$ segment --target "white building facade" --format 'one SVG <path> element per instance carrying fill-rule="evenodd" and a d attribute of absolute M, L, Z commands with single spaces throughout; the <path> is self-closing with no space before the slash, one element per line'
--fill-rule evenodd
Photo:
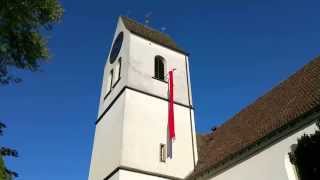
<path fill-rule="evenodd" d="M 212 174 L 202 178 L 202 179 L 219 180 L 257 180 L 255 179 L 264 180 L 299 180 L 296 168 L 290 161 L 288 153 L 292 151 L 292 147 L 297 144 L 297 139 L 306 134 L 313 134 L 318 129 L 313 120 L 313 123 L 306 126 L 294 133 L 267 147 L 260 151 L 258 151 L 242 160 L 238 163 L 232 166 L 228 167 L 224 169 L 219 172 L 212 173 Z"/>

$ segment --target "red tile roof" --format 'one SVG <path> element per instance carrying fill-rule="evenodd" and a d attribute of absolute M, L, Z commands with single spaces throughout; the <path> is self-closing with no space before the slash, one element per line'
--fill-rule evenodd
<path fill-rule="evenodd" d="M 286 80 L 281 83 L 266 94 L 258 99 L 253 103 L 245 108 L 223 124 L 212 133 L 202 136 L 201 140 L 202 140 L 198 164 L 195 170 L 189 177 L 191 179 L 198 176 L 214 167 L 227 158 L 242 150 L 261 139 L 271 132 L 285 125 L 312 110 L 320 106 L 320 56 L 312 61 Z"/>

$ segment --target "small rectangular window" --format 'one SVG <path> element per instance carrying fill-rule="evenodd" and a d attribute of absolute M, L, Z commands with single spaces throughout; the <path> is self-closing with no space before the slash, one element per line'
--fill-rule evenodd
<path fill-rule="evenodd" d="M 120 78 L 121 74 L 121 59 L 120 57 L 116 65 L 114 75 L 114 80 L 113 87 L 115 87 L 120 80 L 121 76 Z"/>
<path fill-rule="evenodd" d="M 118 81 L 121 77 L 121 66 L 122 60 L 120 57 L 118 64 Z"/>
<path fill-rule="evenodd" d="M 114 73 L 113 68 L 110 73 L 111 83 L 110 82 L 111 88 L 109 89 L 112 89 L 113 83 L 113 79 Z"/>
<path fill-rule="evenodd" d="M 155 75 L 154 73 L 154 78 L 162 81 L 165 81 L 165 73 L 164 75 L 165 71 L 164 73 L 165 65 L 165 60 L 164 58 L 160 56 L 156 56 L 154 62 L 154 71 Z"/>
<path fill-rule="evenodd" d="M 112 69 L 108 75 L 107 80 L 107 88 L 106 93 L 107 95 L 106 96 L 111 92 L 113 80 L 113 71 Z"/>
<path fill-rule="evenodd" d="M 160 144 L 160 162 L 166 162 L 166 145 L 164 144 Z"/>

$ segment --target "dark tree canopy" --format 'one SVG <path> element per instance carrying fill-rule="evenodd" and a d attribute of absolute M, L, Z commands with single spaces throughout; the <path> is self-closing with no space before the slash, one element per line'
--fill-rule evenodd
<path fill-rule="evenodd" d="M 20 79 L 11 73 L 12 69 L 23 69 L 33 71 L 38 70 L 41 62 L 49 58 L 49 54 L 47 46 L 47 41 L 43 34 L 47 31 L 50 31 L 55 23 L 59 22 L 63 14 L 63 9 L 58 0 L 0 0 L 0 85 L 20 81 Z"/>
<path fill-rule="evenodd" d="M 15 150 L 10 148 L 2 147 L 0 149 L 0 180 L 8 180 L 13 178 L 11 177 L 18 177 L 18 174 L 15 172 L 8 169 L 5 165 L 3 159 L 3 157 L 7 156 L 18 157 L 18 152 Z M 2 123 L 0 121 L 0 136 L 4 135 L 3 134 L 3 130 L 7 127 Z"/>
<path fill-rule="evenodd" d="M 311 180 L 320 179 L 320 158 L 319 154 L 320 150 L 320 130 L 318 130 L 313 134 L 309 135 L 304 135 L 300 138 L 298 139 L 298 143 L 295 149 L 291 152 L 289 154 L 291 162 L 295 165 L 297 172 L 298 175 L 300 180 Z M 320 129 L 320 121 L 318 121 L 317 124 L 318 128 Z"/>
<path fill-rule="evenodd" d="M 0 85 L 7 84 L 11 82 L 19 82 L 20 78 L 15 76 L 12 71 L 16 69 L 35 71 L 39 69 L 41 62 L 49 58 L 49 52 L 47 46 L 47 40 L 43 33 L 50 31 L 55 23 L 59 22 L 63 14 L 63 9 L 58 0 L 0 0 Z M 10 156 L 17 157 L 18 155 L 17 151 L 10 148 L 2 147 L 0 145 L 0 179 L 11 179 L 18 176 L 16 172 L 7 169 L 3 160 L 3 156 Z M 3 136 L 3 129 L 6 128 L 5 124 L 0 122 L 0 136 Z"/>

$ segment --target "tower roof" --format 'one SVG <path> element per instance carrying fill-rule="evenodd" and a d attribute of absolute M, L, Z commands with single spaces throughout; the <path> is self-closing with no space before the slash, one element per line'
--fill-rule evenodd
<path fill-rule="evenodd" d="M 144 38 L 161 45 L 178 52 L 188 55 L 188 53 L 178 46 L 172 38 L 168 35 L 162 32 L 156 30 L 140 23 L 136 21 L 125 16 L 121 16 L 120 18 L 121 18 L 126 28 L 132 33 Z"/>
<path fill-rule="evenodd" d="M 218 167 L 223 164 L 229 159 L 238 156 L 249 147 L 257 143 L 265 140 L 265 137 L 271 136 L 276 131 L 284 127 L 289 124 L 296 122 L 312 112 L 316 113 L 320 111 L 320 57 L 318 57 L 267 93 L 263 96 L 259 98 L 253 103 L 245 108 L 219 127 L 212 133 L 199 137 L 201 141 L 198 164 L 195 170 L 189 177 L 190 179 L 194 179 L 194 177 L 200 176 L 206 172 Z"/>

